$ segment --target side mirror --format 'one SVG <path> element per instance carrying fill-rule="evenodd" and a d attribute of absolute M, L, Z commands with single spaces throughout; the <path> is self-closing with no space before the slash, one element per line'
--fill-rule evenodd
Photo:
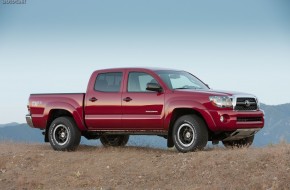
<path fill-rule="evenodd" d="M 162 89 L 160 85 L 156 83 L 147 83 L 146 91 L 147 90 L 149 91 L 162 92 Z"/>

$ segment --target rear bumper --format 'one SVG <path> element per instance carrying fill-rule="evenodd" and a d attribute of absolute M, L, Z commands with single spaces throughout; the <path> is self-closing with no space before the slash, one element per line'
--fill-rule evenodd
<path fill-rule="evenodd" d="M 33 124 L 31 115 L 26 115 L 26 121 L 27 123 L 30 127 L 34 128 L 34 125 Z"/>
<path fill-rule="evenodd" d="M 214 131 L 235 131 L 239 129 L 243 129 L 247 130 L 252 129 L 258 129 L 258 130 L 264 127 L 264 113 L 262 110 L 254 111 L 243 111 L 223 110 L 211 110 L 209 112 L 215 124 Z"/>

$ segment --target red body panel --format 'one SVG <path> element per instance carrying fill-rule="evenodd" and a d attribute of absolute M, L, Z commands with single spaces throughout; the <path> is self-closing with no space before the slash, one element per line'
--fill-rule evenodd
<path fill-rule="evenodd" d="M 33 124 L 35 128 L 45 129 L 47 125 L 48 119 L 50 115 L 53 110 L 65 110 L 71 113 L 71 114 L 74 118 L 76 123 L 78 126 L 80 130 L 86 130 L 86 129 L 83 118 L 83 102 L 84 94 L 80 93 L 81 94 L 35 94 L 30 96 L 29 101 L 29 106 Z"/>
<path fill-rule="evenodd" d="M 164 130 L 164 103 L 165 93 L 149 92 L 128 92 L 127 88 L 128 80 L 128 76 L 129 72 L 143 72 L 147 73 L 160 83 L 159 77 L 155 73 L 142 69 L 126 69 L 126 74 L 125 72 L 123 87 L 122 100 L 125 98 L 129 98 L 133 99 L 130 102 L 122 101 L 122 123 L 123 129 L 130 130 Z"/>
<path fill-rule="evenodd" d="M 100 92 L 94 90 L 95 80 L 98 74 L 99 73 L 103 73 L 101 70 L 100 72 L 94 72 L 91 77 L 88 85 L 87 92 L 85 98 L 85 108 L 84 106 L 85 114 L 85 122 L 89 130 L 112 129 L 117 129 L 121 128 L 121 119 L 122 113 L 121 102 L 122 92 Z M 92 102 L 88 100 L 95 97 L 98 101 Z M 110 72 L 120 71 L 118 70 L 112 70 Z"/>
<path fill-rule="evenodd" d="M 65 110 L 72 115 L 81 131 L 125 130 L 136 131 L 150 131 L 155 130 L 168 131 L 174 110 L 182 108 L 193 110 L 201 115 L 206 123 L 209 129 L 214 132 L 229 131 L 246 128 L 262 128 L 264 125 L 264 114 L 262 110 L 252 111 L 234 111 L 233 108 L 218 108 L 211 104 L 208 96 L 229 95 L 233 95 L 233 93 L 208 90 L 170 90 L 152 69 L 132 68 L 123 68 L 119 69 L 111 69 L 96 71 L 91 75 L 86 94 L 55 94 L 31 95 L 29 99 L 29 105 L 33 126 L 42 129 L 46 129 L 50 116 L 52 110 Z M 130 71 L 144 72 L 152 76 L 161 86 L 163 90 L 162 92 L 127 92 L 128 74 Z M 101 92 L 94 90 L 95 80 L 99 73 L 105 73 L 108 72 L 123 72 L 120 92 Z M 261 117 L 262 121 L 237 121 L 238 117 L 246 118 L 247 117 Z M 220 118 L 222 115 L 226 117 L 226 121 L 221 122 Z M 129 97 L 131 101 L 124 101 L 123 99 Z M 91 98 L 96 98 L 96 101 L 90 101 Z"/>

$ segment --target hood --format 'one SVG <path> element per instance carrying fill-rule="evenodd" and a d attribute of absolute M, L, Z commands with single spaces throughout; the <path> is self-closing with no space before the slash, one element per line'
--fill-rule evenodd
<path fill-rule="evenodd" d="M 201 94 L 212 96 L 253 96 L 253 95 L 246 93 L 241 92 L 227 91 L 221 90 L 205 89 L 179 89 L 174 91 L 179 92 L 185 93 L 183 92 L 190 93 L 195 93 L 195 94 L 197 93 L 203 95 Z"/>

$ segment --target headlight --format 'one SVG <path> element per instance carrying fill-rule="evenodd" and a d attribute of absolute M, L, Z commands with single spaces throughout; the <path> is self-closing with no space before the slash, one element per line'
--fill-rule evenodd
<path fill-rule="evenodd" d="M 256 100 L 258 109 L 260 109 L 260 102 L 256 96 Z"/>
<path fill-rule="evenodd" d="M 234 106 L 233 105 L 232 102 L 232 99 L 230 97 L 226 96 L 210 96 L 209 98 L 213 105 L 214 105 L 221 108 L 230 107 Z"/>

